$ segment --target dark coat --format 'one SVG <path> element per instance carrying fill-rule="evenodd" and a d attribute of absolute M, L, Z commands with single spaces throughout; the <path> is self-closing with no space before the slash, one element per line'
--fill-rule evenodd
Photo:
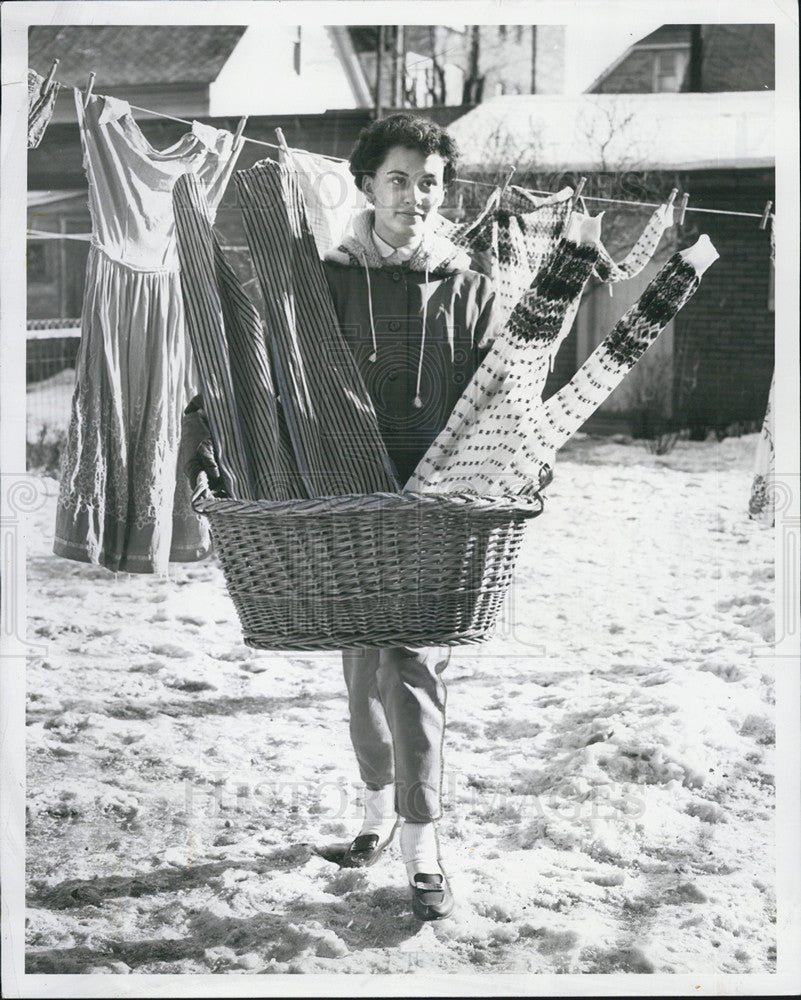
<path fill-rule="evenodd" d="M 478 346 L 485 334 L 491 340 L 494 324 L 494 295 L 489 278 L 470 270 L 430 274 L 399 264 L 369 269 L 369 294 L 372 304 L 372 324 L 365 266 L 338 263 L 327 259 L 323 265 L 342 331 L 375 406 L 381 432 L 402 484 L 407 480 L 433 440 L 444 427 L 453 408 L 487 350 Z M 415 401 L 421 350 L 424 293 L 427 300 L 425 345 L 423 351 L 418 408 Z"/>

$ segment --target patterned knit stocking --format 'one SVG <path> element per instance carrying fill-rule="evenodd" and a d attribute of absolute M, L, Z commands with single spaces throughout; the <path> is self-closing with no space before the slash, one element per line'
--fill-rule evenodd
<path fill-rule="evenodd" d="M 548 477 L 555 454 L 619 384 L 668 323 L 695 293 L 704 272 L 719 256 L 707 235 L 702 235 L 694 245 L 673 255 L 647 287 L 638 301 L 626 313 L 566 386 L 543 403 L 536 419 L 536 433 L 522 444 L 519 452 L 510 465 L 510 474 L 521 487 L 527 482 L 534 487 Z"/>
<path fill-rule="evenodd" d="M 503 492 L 528 492 L 541 487 L 550 477 L 555 453 L 611 393 L 671 319 L 693 295 L 704 272 L 718 256 L 707 236 L 701 236 L 695 245 L 672 256 L 642 294 L 567 385 L 549 400 L 521 409 L 522 383 L 527 384 L 525 348 L 520 343 L 527 326 L 516 327 L 517 349 L 504 354 L 502 377 L 492 379 L 499 366 L 495 349 L 487 357 L 454 411 L 460 433 L 452 434 L 451 421 L 419 464 L 407 488 L 443 492 L 473 491 L 488 494 Z M 533 315 L 556 317 L 561 311 L 547 308 L 548 280 L 543 291 L 533 296 Z M 535 357 L 534 368 L 542 364 L 541 350 Z M 590 256 L 585 273 L 589 274 L 594 261 Z M 574 246 L 572 253 L 576 259 L 582 248 Z M 552 285 L 560 284 L 557 272 Z"/>
<path fill-rule="evenodd" d="M 599 260 L 593 273 L 603 282 L 609 284 L 629 279 L 640 273 L 653 257 L 664 233 L 672 224 L 672 210 L 669 210 L 667 204 L 663 204 L 655 210 L 642 233 L 628 255 L 621 261 L 616 263 L 602 246 Z"/>
<path fill-rule="evenodd" d="M 514 215 L 503 209 L 496 209 L 479 217 L 480 221 L 472 225 L 467 232 L 455 235 L 454 242 L 468 249 L 480 268 L 490 274 L 496 291 L 499 325 L 504 324 L 535 276 L 542 268 L 564 233 L 570 213 L 570 189 L 566 189 L 525 214 Z"/>
<path fill-rule="evenodd" d="M 546 266 L 537 275 L 530 291 L 520 302 L 455 407 L 446 427 L 429 448 L 405 488 L 418 491 L 459 492 L 465 490 L 488 494 L 505 492 L 508 466 L 518 448 L 518 441 L 534 432 L 530 420 L 544 376 L 550 351 L 563 326 L 565 313 L 580 294 L 598 257 L 597 243 L 600 233 L 600 216 L 593 219 L 576 214 L 566 235 Z"/>

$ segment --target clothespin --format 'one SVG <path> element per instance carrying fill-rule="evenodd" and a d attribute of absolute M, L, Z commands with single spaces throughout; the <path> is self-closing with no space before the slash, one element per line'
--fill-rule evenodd
<path fill-rule="evenodd" d="M 671 190 L 666 206 L 668 212 L 672 209 L 676 198 L 678 193 L 678 188 L 674 188 Z"/>
<path fill-rule="evenodd" d="M 42 89 L 42 94 L 47 94 L 53 83 L 57 67 L 59 63 L 59 59 L 54 59 L 50 70 Z"/>
<path fill-rule="evenodd" d="M 275 131 L 281 151 L 283 152 L 288 159 L 291 159 L 291 155 L 282 130 L 280 127 L 276 127 Z"/>
<path fill-rule="evenodd" d="M 678 212 L 678 218 L 674 219 L 674 224 L 679 225 L 683 225 L 685 214 L 689 200 L 689 193 L 685 192 L 683 195 Z"/>
<path fill-rule="evenodd" d="M 88 108 L 89 101 L 91 97 L 95 79 L 96 73 L 93 71 L 90 72 L 86 89 L 84 96 L 84 109 Z"/>
<path fill-rule="evenodd" d="M 572 202 L 572 209 L 575 210 L 587 181 L 586 176 L 582 176 L 579 181 L 574 192 Z"/>
<path fill-rule="evenodd" d="M 766 227 L 770 213 L 773 203 L 769 199 L 766 203 L 759 225 L 759 230 L 764 230 Z"/>
<path fill-rule="evenodd" d="M 514 173 L 515 173 L 516 167 L 512 166 L 507 176 L 500 189 L 499 196 L 499 203 L 509 184 Z"/>
<path fill-rule="evenodd" d="M 245 127 L 248 120 L 248 116 L 244 116 L 240 119 L 235 132 L 232 146 L 235 147 L 239 144 L 241 138 Z"/>

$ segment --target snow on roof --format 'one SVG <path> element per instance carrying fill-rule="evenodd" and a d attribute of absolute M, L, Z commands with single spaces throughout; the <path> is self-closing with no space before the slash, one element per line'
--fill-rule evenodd
<path fill-rule="evenodd" d="M 453 122 L 448 129 L 463 152 L 461 163 L 466 167 L 504 166 L 513 163 L 541 170 L 604 170 L 737 168 L 774 166 L 775 160 L 774 137 L 774 95 L 773 91 L 708 93 L 539 95 L 503 96 L 487 101 Z"/>

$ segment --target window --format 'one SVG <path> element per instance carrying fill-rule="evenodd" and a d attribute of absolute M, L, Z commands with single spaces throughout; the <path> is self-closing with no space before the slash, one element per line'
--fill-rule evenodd
<path fill-rule="evenodd" d="M 653 51 L 653 92 L 680 92 L 681 90 L 689 58 L 689 50 L 685 48 L 679 49 L 666 49 Z"/>

